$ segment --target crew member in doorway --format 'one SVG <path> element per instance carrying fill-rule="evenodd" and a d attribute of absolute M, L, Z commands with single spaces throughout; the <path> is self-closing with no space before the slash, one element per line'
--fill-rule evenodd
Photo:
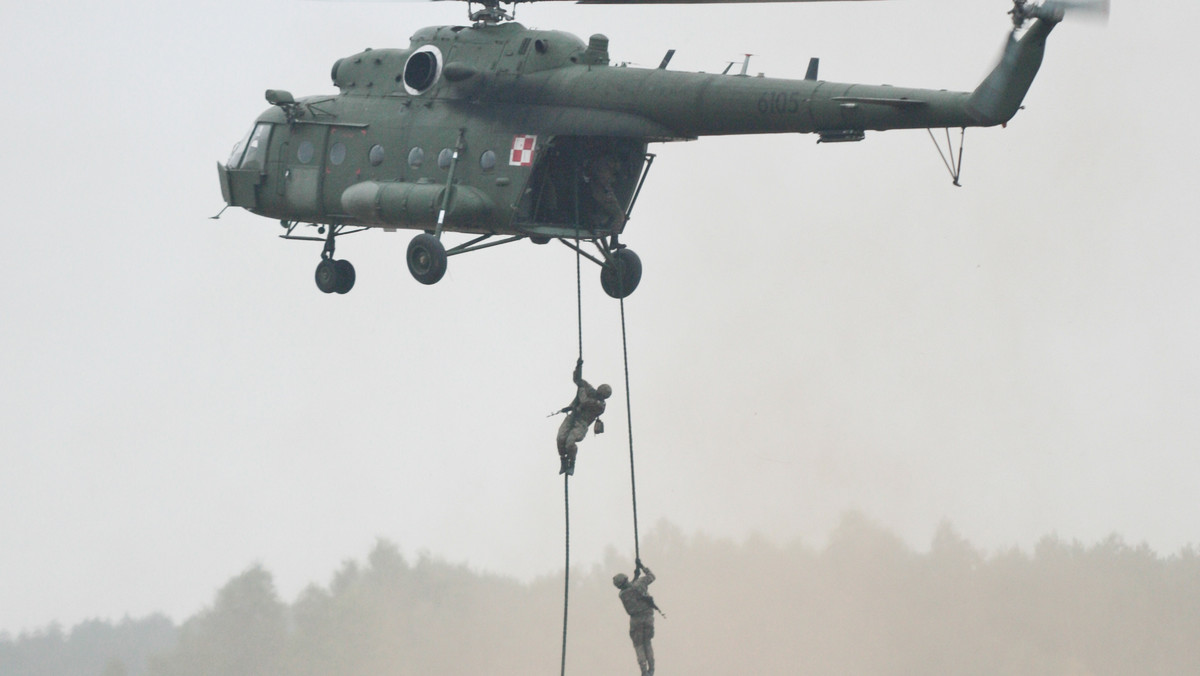
<path fill-rule="evenodd" d="M 572 403 L 558 412 L 567 414 L 557 433 L 557 445 L 560 458 L 560 474 L 573 475 L 577 451 L 577 443 L 585 437 L 589 426 L 595 423 L 595 434 L 603 433 L 603 423 L 599 419 L 606 407 L 606 399 L 612 395 L 611 386 L 602 383 L 598 388 L 594 388 L 582 378 L 583 359 L 578 359 L 572 378 L 577 387 L 577 393 Z"/>
<path fill-rule="evenodd" d="M 620 166 L 618 160 L 611 152 L 599 151 L 597 155 L 586 164 L 583 179 L 587 184 L 592 197 L 602 212 L 598 216 L 599 224 L 620 232 L 627 219 L 625 212 L 614 190 Z"/>
<path fill-rule="evenodd" d="M 638 559 L 636 563 L 636 569 L 632 582 L 624 573 L 619 573 L 613 577 L 613 583 L 619 590 L 619 597 L 630 618 L 629 634 L 634 646 L 637 660 L 640 667 L 642 676 L 654 676 L 655 662 L 651 641 L 654 635 L 654 611 L 658 609 L 647 589 L 650 584 L 655 581 L 655 575 Z"/>

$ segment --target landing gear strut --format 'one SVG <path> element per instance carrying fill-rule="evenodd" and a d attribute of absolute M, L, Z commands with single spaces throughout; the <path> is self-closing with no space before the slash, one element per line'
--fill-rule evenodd
<path fill-rule="evenodd" d="M 335 238 L 338 226 L 329 226 L 321 261 L 316 268 L 315 275 L 316 284 L 320 291 L 327 294 L 332 293 L 345 294 L 352 289 L 356 280 L 356 274 L 353 266 L 348 260 L 334 260 Z"/>

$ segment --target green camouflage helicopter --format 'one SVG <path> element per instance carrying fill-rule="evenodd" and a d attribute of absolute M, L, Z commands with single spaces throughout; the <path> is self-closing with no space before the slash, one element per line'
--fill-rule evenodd
<path fill-rule="evenodd" d="M 565 32 L 528 29 L 514 21 L 499 0 L 468 0 L 472 25 L 432 27 L 417 31 L 407 49 L 371 49 L 336 61 L 330 74 L 339 94 L 298 98 L 282 90 L 266 90 L 268 108 L 218 171 L 225 204 L 282 221 L 285 238 L 325 242 L 315 278 L 324 293 L 346 293 L 354 286 L 355 270 L 348 261 L 333 258 L 337 237 L 373 228 L 422 230 L 408 244 L 407 266 L 419 283 L 434 284 L 445 274 L 448 256 L 527 239 L 540 245 L 556 238 L 601 266 L 601 287 L 613 298 L 624 298 L 637 289 L 642 263 L 619 239 L 653 160 L 649 143 L 697 139 L 706 135 L 814 133 L 820 142 L 861 141 L 868 130 L 961 128 L 1004 124 L 1016 114 L 1039 68 L 1048 34 L 1068 13 L 1078 10 L 1107 14 L 1109 0 L 1014 0 L 1012 33 L 998 65 L 972 93 L 820 81 L 815 58 L 801 81 L 737 75 L 668 71 L 670 51 L 656 69 L 610 65 L 607 37 L 593 34 L 587 42 Z M 476 236 L 447 250 L 441 238 L 446 231 Z M 644 0 L 581 0 L 592 4 L 653 4 Z M 296 234 L 300 225 L 317 227 L 320 237 Z M 738 0 L 657 0 L 661 2 L 729 2 Z M 584 243 L 596 247 L 596 255 L 583 250 Z"/>

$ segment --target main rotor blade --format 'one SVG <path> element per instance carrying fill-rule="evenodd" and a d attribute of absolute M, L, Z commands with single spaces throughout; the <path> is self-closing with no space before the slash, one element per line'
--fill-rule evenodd
<path fill-rule="evenodd" d="M 482 5 L 509 4 L 516 4 L 534 2 L 573 2 L 577 4 L 647 5 L 676 4 L 739 4 L 772 3 L 827 2 L 885 1 L 887 0 L 458 0 Z M 365 0 L 383 2 L 437 2 L 445 0 Z M 364 1 L 364 0 L 315 0 L 327 2 Z"/>
<path fill-rule="evenodd" d="M 600 4 L 623 5 L 647 5 L 670 4 L 742 4 L 767 3 L 814 2 L 872 1 L 876 0 L 575 0 L 577 4 Z"/>
<path fill-rule="evenodd" d="M 815 2 L 872 1 L 876 0 L 573 0 L 578 4 L 638 5 L 685 4 L 743 4 L 768 3 Z M 520 0 L 532 2 L 536 0 Z M 554 0 L 537 0 L 541 1 L 556 1 Z"/>

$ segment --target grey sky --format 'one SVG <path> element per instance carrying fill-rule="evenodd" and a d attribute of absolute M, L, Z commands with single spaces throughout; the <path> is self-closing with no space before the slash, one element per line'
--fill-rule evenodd
<path fill-rule="evenodd" d="M 6 7 L 0 40 L 9 98 L 0 116 L 9 132 L 3 193 L 10 221 L 3 257 L 9 289 L 0 302 L 0 632 L 162 610 L 180 619 L 198 610 L 228 577 L 261 561 L 288 599 L 384 538 L 487 570 L 529 578 L 562 567 L 562 494 L 548 413 L 569 402 L 576 346 L 574 259 L 565 248 L 518 245 L 452 259 L 446 279 L 430 288 L 411 280 L 402 260 L 410 233 L 365 233 L 340 242 L 338 252 L 357 266 L 358 285 L 347 297 L 320 295 L 312 281 L 320 245 L 279 241 L 279 225 L 237 210 L 207 221 L 222 206 L 214 168 L 262 110 L 267 87 L 303 95 L 334 91 L 327 76 L 334 60 L 367 47 L 403 46 L 418 27 L 464 21 L 459 4 L 258 2 L 164 3 L 19 3 Z M 1028 546 L 1048 532 L 1092 542 L 1114 532 L 1168 554 L 1196 540 L 1195 482 L 1200 470 L 1197 166 L 1200 138 L 1185 114 L 1200 103 L 1189 69 L 1200 6 L 1174 0 L 1116 5 L 1110 24 L 1065 23 L 1052 36 L 1041 75 L 1009 128 L 968 131 L 963 188 L 953 188 L 925 132 L 871 133 L 863 144 L 818 147 L 811 136 L 728 138 L 652 147 L 659 155 L 626 237 L 646 265 L 641 288 L 627 303 L 640 514 L 644 527 L 666 518 L 686 530 L 741 537 L 752 532 L 819 543 L 842 510 L 857 508 L 920 547 L 945 518 L 978 547 Z M 609 35 L 614 60 L 652 66 L 675 47 L 674 69 L 714 71 L 752 51 L 751 72 L 802 78 L 809 56 L 820 56 L 823 79 L 971 90 L 993 64 L 1007 31 L 1006 3 L 908 2 L 692 9 L 520 6 L 518 19 L 530 26 Z M 584 442 L 572 488 L 572 559 L 589 565 L 608 547 L 632 551 L 625 422 L 610 413 L 607 435 Z M 601 292 L 594 267 L 584 277 L 586 377 L 613 384 L 623 410 L 618 306 Z"/>

